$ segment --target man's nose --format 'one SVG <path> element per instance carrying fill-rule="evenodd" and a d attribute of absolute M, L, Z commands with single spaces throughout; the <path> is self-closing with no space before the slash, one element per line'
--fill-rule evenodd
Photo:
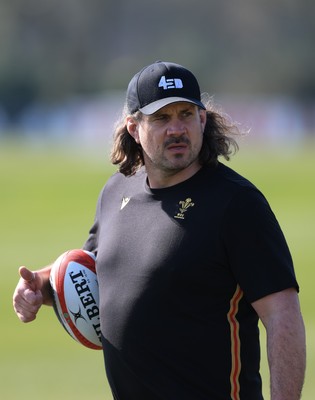
<path fill-rule="evenodd" d="M 170 135 L 175 136 L 179 136 L 185 133 L 186 131 L 186 129 L 184 123 L 179 119 L 175 119 L 171 121 L 170 121 L 169 125 L 167 129 L 167 134 Z"/>

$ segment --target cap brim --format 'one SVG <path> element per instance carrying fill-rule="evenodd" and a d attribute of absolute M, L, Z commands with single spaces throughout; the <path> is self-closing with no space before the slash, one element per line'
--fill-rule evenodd
<path fill-rule="evenodd" d="M 170 104 L 178 102 L 186 102 L 194 104 L 203 109 L 206 109 L 202 102 L 194 99 L 185 98 L 181 97 L 166 97 L 168 98 L 161 99 L 151 103 L 150 104 L 139 109 L 143 114 L 148 115 L 154 114 L 156 112 L 162 108 Z"/>

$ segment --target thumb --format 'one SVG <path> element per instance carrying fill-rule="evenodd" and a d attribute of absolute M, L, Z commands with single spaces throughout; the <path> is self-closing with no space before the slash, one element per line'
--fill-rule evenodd
<path fill-rule="evenodd" d="M 19 273 L 21 278 L 30 283 L 34 281 L 35 281 L 36 275 L 36 274 L 27 268 L 23 266 L 19 268 Z"/>
<path fill-rule="evenodd" d="M 39 277 L 38 277 L 36 272 L 34 272 L 23 266 L 19 268 L 19 272 L 20 276 L 27 284 L 32 291 L 37 292 L 41 285 Z"/>
<path fill-rule="evenodd" d="M 41 291 L 41 279 L 39 273 L 34 272 L 23 266 L 19 268 L 20 280 L 16 288 L 13 299 L 14 299 L 15 309 L 22 315 L 27 315 L 31 313 L 33 318 L 28 320 L 29 316 L 25 319 L 25 321 L 29 320 L 30 321 L 34 319 L 34 316 L 43 302 L 43 297 Z"/>

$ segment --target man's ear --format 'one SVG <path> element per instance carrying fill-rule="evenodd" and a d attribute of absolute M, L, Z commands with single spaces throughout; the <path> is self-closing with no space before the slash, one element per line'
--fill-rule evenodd
<path fill-rule="evenodd" d="M 139 144 L 139 140 L 138 125 L 138 121 L 137 121 L 132 117 L 130 116 L 126 118 L 126 127 L 129 133 L 134 139 L 136 142 L 137 143 Z"/>

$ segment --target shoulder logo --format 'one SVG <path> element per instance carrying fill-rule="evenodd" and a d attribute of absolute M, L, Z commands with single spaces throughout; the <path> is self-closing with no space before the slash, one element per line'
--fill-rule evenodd
<path fill-rule="evenodd" d="M 183 83 L 181 79 L 177 78 L 166 79 L 165 76 L 162 76 L 159 82 L 158 87 L 160 87 L 164 89 L 164 90 L 173 89 L 182 89 L 183 87 Z"/>
<path fill-rule="evenodd" d="M 188 210 L 189 208 L 194 206 L 195 204 L 193 203 L 191 198 L 187 198 L 186 200 L 179 201 L 179 211 L 174 217 L 174 218 L 181 219 L 185 219 L 185 214 Z"/>
<path fill-rule="evenodd" d="M 122 200 L 120 210 L 121 210 L 129 203 L 130 199 L 129 197 L 123 197 Z"/>

